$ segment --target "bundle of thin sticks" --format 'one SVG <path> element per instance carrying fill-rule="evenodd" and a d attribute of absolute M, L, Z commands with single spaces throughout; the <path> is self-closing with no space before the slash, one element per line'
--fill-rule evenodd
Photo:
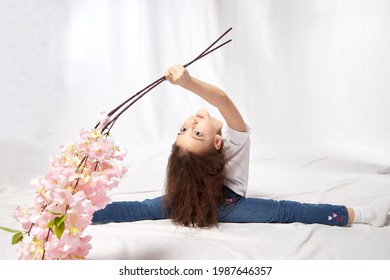
<path fill-rule="evenodd" d="M 119 117 L 136 102 L 144 96 L 154 88 L 161 83 L 167 79 L 163 76 L 136 93 L 108 113 L 110 120 L 103 128 L 101 132 L 103 134 L 107 133 L 108 134 Z M 196 61 L 204 57 L 214 51 L 227 44 L 233 40 L 230 39 L 224 42 L 217 46 L 215 46 L 226 34 L 232 30 L 231 26 L 227 31 L 226 31 L 216 40 L 201 53 L 195 58 L 191 61 L 183 65 L 184 67 L 188 67 Z M 95 130 L 99 126 L 99 122 L 95 127 Z"/>

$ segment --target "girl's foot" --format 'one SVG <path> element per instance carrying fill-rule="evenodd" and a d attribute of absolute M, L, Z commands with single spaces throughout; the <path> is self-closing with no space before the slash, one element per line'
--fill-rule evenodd
<path fill-rule="evenodd" d="M 374 226 L 381 227 L 385 225 L 390 208 L 390 196 L 381 199 L 365 207 L 358 208 L 354 208 L 354 219 L 353 223 L 365 223 L 370 224 Z"/>

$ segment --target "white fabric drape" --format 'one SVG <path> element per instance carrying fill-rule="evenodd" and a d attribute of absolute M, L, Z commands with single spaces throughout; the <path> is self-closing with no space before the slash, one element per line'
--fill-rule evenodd
<path fill-rule="evenodd" d="M 349 1 L 301 0 L 289 1 L 239 0 L 217 1 L 168 0 L 92 1 L 20 1 L 2 0 L 0 4 L 0 83 L 2 127 L 0 134 L 1 164 L 0 172 L 2 184 L 21 186 L 29 179 L 46 170 L 48 156 L 58 151 L 59 145 L 73 142 L 81 128 L 89 128 L 94 125 L 97 113 L 110 110 L 131 95 L 163 75 L 169 65 L 190 61 L 227 29 L 233 27 L 227 38 L 233 38 L 232 42 L 189 67 L 190 74 L 223 88 L 237 104 L 252 130 L 253 149 L 268 147 L 337 147 L 342 149 L 351 146 L 363 149 L 390 149 L 390 125 L 390 5 L 390 1 Z M 164 82 L 126 112 L 111 131 L 121 145 L 128 147 L 130 154 L 139 147 L 159 146 L 169 148 L 183 119 L 202 106 L 217 114 L 216 110 L 190 93 Z"/>
<path fill-rule="evenodd" d="M 8 145 L 36 146 L 54 151 L 59 143 L 70 142 L 81 127 L 90 127 L 100 111 L 109 110 L 130 95 L 161 76 L 170 64 L 188 62 L 228 28 L 233 27 L 230 37 L 233 42 L 188 68 L 191 74 L 223 88 L 234 99 L 253 130 L 253 142 L 259 145 L 304 146 L 311 145 L 349 145 L 388 149 L 390 136 L 389 112 L 390 98 L 389 20 L 390 6 L 389 1 L 327 1 L 323 0 L 273 1 L 254 0 L 238 1 L 174 1 L 131 0 L 127 1 L 3 1 L 1 5 L 0 102 L 3 123 L 1 135 L 2 149 L 13 150 Z M 204 102 L 170 85 L 164 85 L 158 87 L 121 118 L 114 132 L 127 145 L 149 145 L 170 143 L 181 119 L 200 107 L 209 107 Z"/>

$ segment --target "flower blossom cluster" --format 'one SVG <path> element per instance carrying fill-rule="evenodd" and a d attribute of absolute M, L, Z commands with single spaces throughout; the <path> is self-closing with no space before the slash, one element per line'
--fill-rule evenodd
<path fill-rule="evenodd" d="M 35 188 L 35 204 L 28 209 L 16 208 L 14 215 L 15 219 L 21 224 L 24 231 L 14 235 L 12 243 L 20 245 L 17 253 L 19 259 L 85 259 L 92 247 L 89 242 L 92 236 L 84 236 L 83 232 L 91 223 L 94 212 L 103 208 L 111 202 L 108 192 L 117 186 L 127 170 L 121 163 L 126 155 L 126 151 L 116 146 L 112 137 L 101 132 L 104 124 L 109 120 L 106 114 L 102 114 L 98 128 L 89 130 L 81 130 L 79 138 L 74 144 L 61 146 L 59 153 L 50 158 L 49 170 L 46 175 L 41 175 L 30 181 Z"/>

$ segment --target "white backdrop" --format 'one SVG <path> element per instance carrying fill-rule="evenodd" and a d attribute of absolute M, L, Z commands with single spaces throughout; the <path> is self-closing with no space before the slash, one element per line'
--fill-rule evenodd
<path fill-rule="evenodd" d="M 1 114 L 0 147 L 1 151 L 0 182 L 3 188 L 27 187 L 29 179 L 46 171 L 48 157 L 57 152 L 60 144 L 73 142 L 81 128 L 93 127 L 97 113 L 111 109 L 137 91 L 163 75 L 166 68 L 172 64 L 189 62 L 227 29 L 233 27 L 228 38 L 233 38 L 233 42 L 189 67 L 190 74 L 223 88 L 235 101 L 251 127 L 254 150 L 269 147 L 328 147 L 389 150 L 390 144 L 390 1 L 381 0 L 294 0 L 246 0 L 242 1 L 190 0 L 67 1 L 53 0 L 28 1 L 0 0 L 0 110 Z M 217 113 L 201 100 L 165 81 L 125 113 L 113 128 L 112 133 L 120 144 L 129 148 L 130 154 L 139 147 L 150 149 L 155 146 L 168 150 L 183 119 L 202 106 Z"/>

